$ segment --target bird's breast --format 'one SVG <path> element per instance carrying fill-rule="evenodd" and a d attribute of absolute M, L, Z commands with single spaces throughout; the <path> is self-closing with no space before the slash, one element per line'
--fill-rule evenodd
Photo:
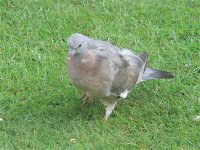
<path fill-rule="evenodd" d="M 93 96 L 107 96 L 110 94 L 110 90 L 113 78 L 114 77 L 111 77 L 109 73 L 109 69 L 107 70 L 105 70 L 105 66 L 102 66 L 102 64 L 98 64 L 95 60 L 86 58 L 78 60 L 76 60 L 72 57 L 69 57 L 67 60 L 68 74 L 70 78 L 74 83 L 76 86 L 80 88 L 84 91 L 88 93 Z"/>

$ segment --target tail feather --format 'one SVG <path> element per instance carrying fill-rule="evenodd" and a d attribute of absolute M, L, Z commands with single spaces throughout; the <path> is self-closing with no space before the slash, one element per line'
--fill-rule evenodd
<path fill-rule="evenodd" d="M 171 73 L 164 71 L 162 71 L 154 69 L 146 68 L 142 76 L 142 80 L 144 81 L 145 80 L 160 79 L 165 78 L 167 79 L 174 78 L 174 74 L 173 76 Z"/>

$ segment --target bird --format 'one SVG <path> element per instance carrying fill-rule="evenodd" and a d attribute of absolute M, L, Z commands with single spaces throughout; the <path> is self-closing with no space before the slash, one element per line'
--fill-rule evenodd
<path fill-rule="evenodd" d="M 85 100 L 92 99 L 101 101 L 105 107 L 105 114 L 103 120 L 107 121 L 109 117 L 113 111 L 117 103 L 122 100 L 126 98 L 135 85 L 147 80 L 158 79 L 169 79 L 174 78 L 174 75 L 166 71 L 161 71 L 156 69 L 152 69 L 147 66 L 148 60 L 148 56 L 146 52 L 135 53 L 131 50 L 124 48 L 120 48 L 107 41 L 100 40 L 91 38 L 82 34 L 78 33 L 74 33 L 68 37 L 67 42 L 68 49 L 67 62 L 67 72 L 69 77 L 74 85 L 86 94 L 81 97 Z"/>

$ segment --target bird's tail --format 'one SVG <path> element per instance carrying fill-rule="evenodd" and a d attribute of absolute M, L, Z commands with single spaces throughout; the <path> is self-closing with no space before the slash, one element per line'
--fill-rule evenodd
<path fill-rule="evenodd" d="M 157 79 L 161 79 L 166 78 L 167 79 L 174 78 L 174 74 L 173 76 L 171 73 L 164 71 L 162 71 L 154 69 L 146 68 L 142 76 L 142 81 L 147 80 Z"/>

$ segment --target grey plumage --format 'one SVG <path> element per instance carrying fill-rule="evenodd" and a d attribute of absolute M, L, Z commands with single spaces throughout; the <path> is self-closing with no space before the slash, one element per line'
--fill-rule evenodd
<path fill-rule="evenodd" d="M 103 103 L 106 107 L 106 113 L 104 118 L 106 121 L 117 103 L 120 99 L 118 98 L 126 98 L 129 92 L 130 92 L 134 85 L 139 83 L 145 80 L 160 78 L 171 78 L 174 76 L 167 72 L 157 70 L 153 69 L 147 68 L 147 61 L 148 63 L 147 53 L 145 52 L 139 54 L 135 54 L 129 50 L 125 49 L 121 49 L 107 42 L 90 38 L 85 36 L 77 33 L 72 35 L 68 38 L 68 44 L 69 48 L 67 64 L 69 77 L 77 87 L 79 87 L 88 97 L 93 98 L 99 98 Z"/>

